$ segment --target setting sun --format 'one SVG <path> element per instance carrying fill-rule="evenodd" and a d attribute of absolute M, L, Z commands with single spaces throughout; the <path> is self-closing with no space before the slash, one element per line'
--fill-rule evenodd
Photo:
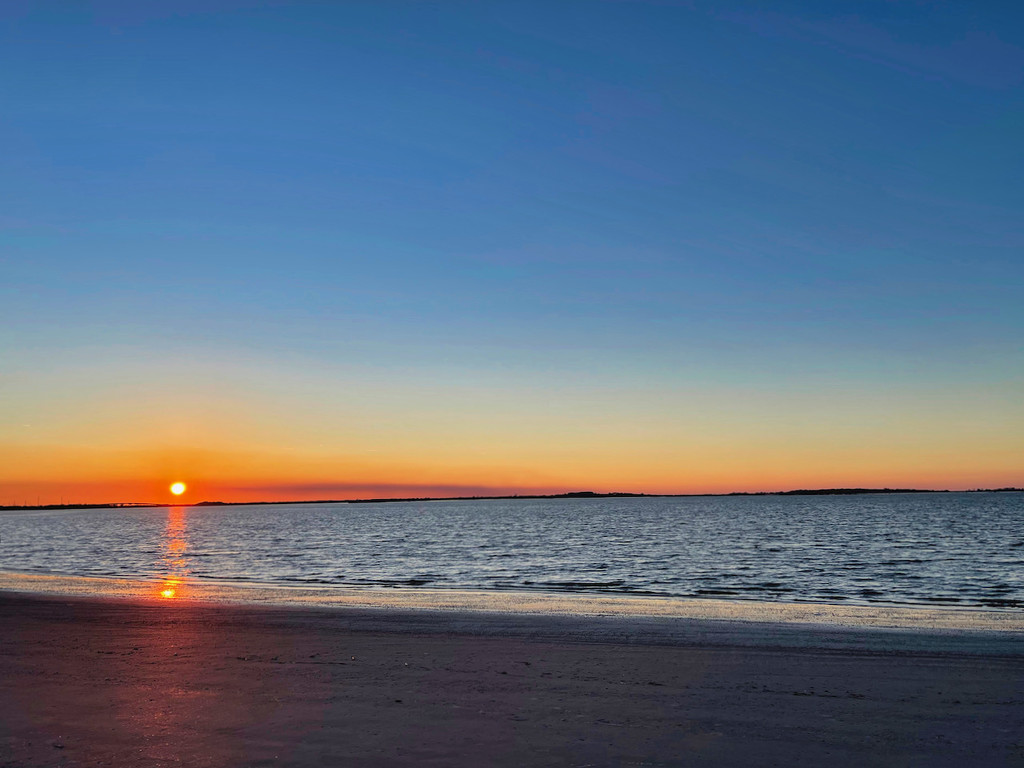
<path fill-rule="evenodd" d="M 186 491 L 186 487 L 185 483 L 181 482 L 175 482 L 170 486 L 170 490 L 172 494 L 177 495 L 181 495 Z"/>

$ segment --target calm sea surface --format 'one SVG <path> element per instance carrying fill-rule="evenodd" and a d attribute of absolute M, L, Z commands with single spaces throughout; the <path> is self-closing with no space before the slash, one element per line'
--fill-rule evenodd
<path fill-rule="evenodd" d="M 899 495 L 519 500 L 354 504 L 312 504 L 179 508 L 0 512 L 0 570 L 73 575 L 192 579 L 289 585 L 516 590 L 708 597 L 731 599 L 977 606 L 1024 610 L 1024 493 L 950 493 Z"/>

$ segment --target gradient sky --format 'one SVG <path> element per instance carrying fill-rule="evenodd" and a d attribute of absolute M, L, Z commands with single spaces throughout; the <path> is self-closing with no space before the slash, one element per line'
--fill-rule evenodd
<path fill-rule="evenodd" d="M 190 483 L 189 499 L 337 498 L 567 490 L 694 492 L 848 486 L 965 488 L 1024 485 L 1024 8 L 1014 3 L 818 2 L 359 3 L 189 0 L 170 2 L 8 2 L 0 16 L 0 502 L 164 501 L 172 479 Z"/>

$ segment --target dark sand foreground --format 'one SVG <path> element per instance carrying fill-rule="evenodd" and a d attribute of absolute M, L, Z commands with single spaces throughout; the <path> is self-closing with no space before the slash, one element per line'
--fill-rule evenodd
<path fill-rule="evenodd" d="M 787 627 L 734 622 L 546 617 L 387 610 L 274 608 L 0 594 L 0 766 L 830 766 L 1024 766 L 1024 649 L 1019 633 L 938 633 Z"/>

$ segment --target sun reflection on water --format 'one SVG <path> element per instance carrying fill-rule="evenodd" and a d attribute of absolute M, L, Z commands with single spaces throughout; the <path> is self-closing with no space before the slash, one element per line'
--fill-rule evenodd
<path fill-rule="evenodd" d="M 161 560 L 161 569 L 164 573 L 163 579 L 157 590 L 161 599 L 171 599 L 180 598 L 184 580 L 189 571 L 186 553 L 187 547 L 187 507 L 169 507 L 163 542 L 163 552 Z"/>

